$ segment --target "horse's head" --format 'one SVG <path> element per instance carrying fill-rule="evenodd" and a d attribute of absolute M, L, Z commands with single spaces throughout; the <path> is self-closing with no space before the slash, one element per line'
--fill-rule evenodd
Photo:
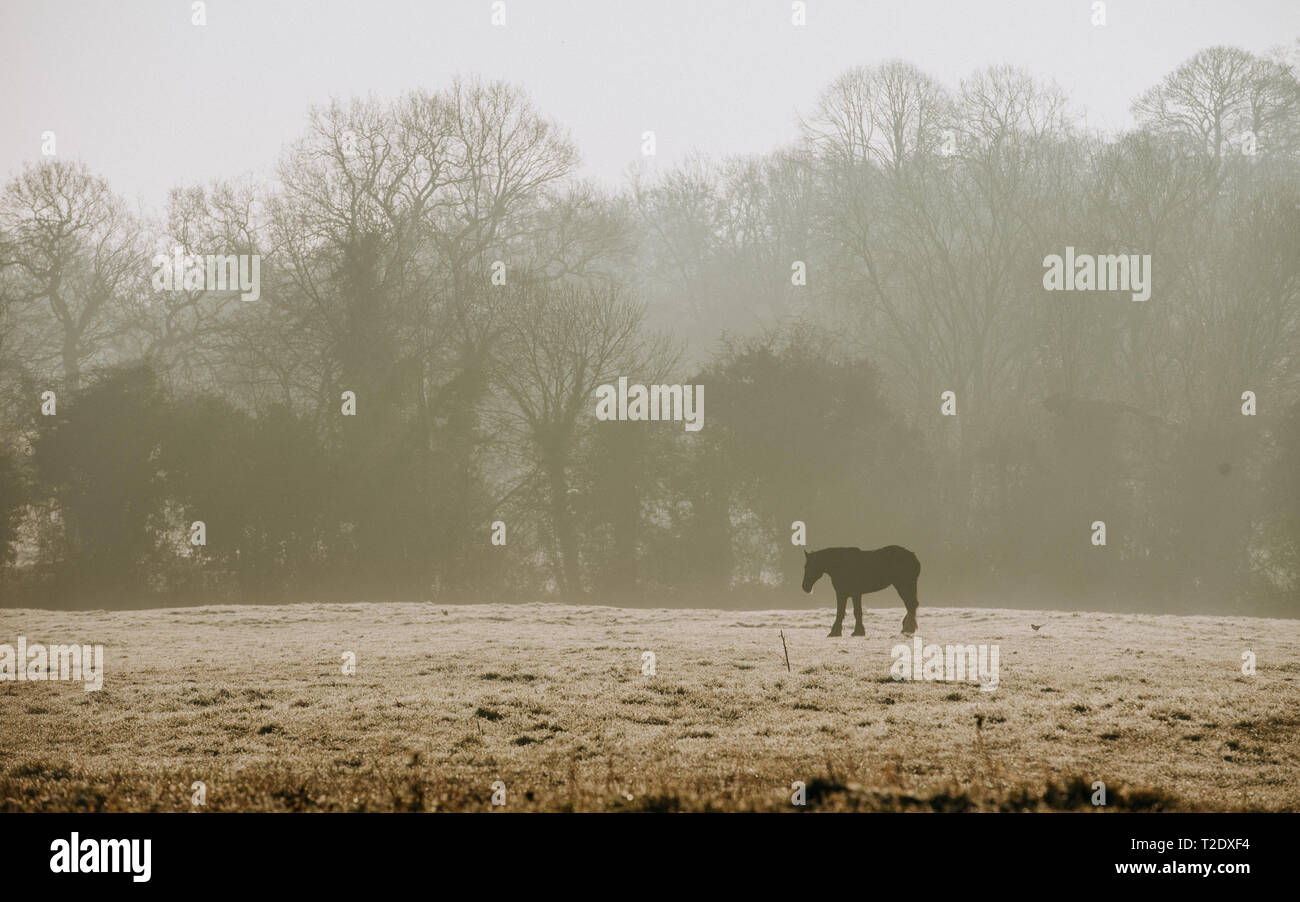
<path fill-rule="evenodd" d="M 802 586 L 803 590 L 810 594 L 816 581 L 824 574 L 824 569 L 809 552 L 805 551 L 805 568 Z"/>

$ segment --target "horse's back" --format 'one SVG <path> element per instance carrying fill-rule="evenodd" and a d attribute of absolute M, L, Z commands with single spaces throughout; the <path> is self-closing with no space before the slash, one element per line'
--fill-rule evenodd
<path fill-rule="evenodd" d="M 866 550 L 854 547 L 835 547 L 824 549 L 820 553 L 827 565 L 826 570 L 840 584 L 853 591 L 877 591 L 893 583 L 914 583 L 920 571 L 920 562 L 916 555 L 908 549 L 897 545 L 889 545 L 878 549 Z"/>
<path fill-rule="evenodd" d="M 855 547 L 832 547 L 824 549 L 821 553 L 828 554 L 832 559 L 851 560 L 865 559 L 870 560 L 915 561 L 919 564 L 919 560 L 914 552 L 902 546 L 894 545 L 889 545 L 877 549 L 865 550 Z"/>
<path fill-rule="evenodd" d="M 902 546 L 894 545 L 890 545 L 863 553 L 872 556 L 877 560 L 886 562 L 885 566 L 899 576 L 915 578 L 920 573 L 920 564 L 919 559 L 914 552 Z"/>

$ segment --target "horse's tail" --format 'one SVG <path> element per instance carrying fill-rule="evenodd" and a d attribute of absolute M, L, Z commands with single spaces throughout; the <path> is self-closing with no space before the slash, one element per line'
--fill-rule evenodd
<path fill-rule="evenodd" d="M 909 549 L 902 546 L 891 546 L 890 550 L 898 552 L 897 556 L 906 562 L 911 571 L 911 577 L 914 579 L 919 576 L 921 565 L 918 556 Z"/>
<path fill-rule="evenodd" d="M 921 566 L 918 556 L 913 552 L 907 549 L 902 549 L 906 554 L 906 562 L 910 571 L 901 585 L 895 584 L 900 596 L 903 600 L 907 611 L 903 621 L 902 630 L 905 634 L 911 635 L 915 633 L 917 628 L 916 617 L 916 612 L 919 606 L 917 587 Z"/>

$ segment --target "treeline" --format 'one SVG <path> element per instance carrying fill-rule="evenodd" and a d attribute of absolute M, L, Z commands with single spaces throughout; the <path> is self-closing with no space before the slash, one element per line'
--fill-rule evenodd
<path fill-rule="evenodd" d="M 792 524 L 806 523 L 808 546 L 907 544 L 923 559 L 922 602 L 1295 615 L 1300 564 L 1300 333 L 1300 90 L 1294 56 L 1212 48 L 1196 55 L 1133 102 L 1139 129 L 1117 136 L 1088 132 L 1055 86 L 1004 66 L 975 73 L 952 91 L 901 61 L 850 70 L 828 87 L 802 122 L 802 140 L 765 156 L 636 168 L 617 194 L 579 180 L 577 148 L 517 87 L 468 79 L 391 102 L 359 99 L 316 110 L 270 186 L 232 181 L 175 189 L 157 217 L 134 212 L 84 164 L 54 160 L 26 167 L 0 193 L 0 594 L 5 604 L 92 608 L 215 601 L 583 599 L 636 604 L 794 605 L 802 562 Z M 597 422 L 595 390 L 618 381 L 704 385 L 704 429 L 690 433 L 678 422 Z M 1046 292 L 1043 259 L 1069 247 L 1081 254 L 1151 256 L 1152 298 L 1134 303 L 1131 291 Z M 160 263 L 180 253 L 260 259 L 257 300 L 195 280 L 159 288 Z M 1107 545 L 1093 545 L 1094 521 L 1106 523 Z"/>

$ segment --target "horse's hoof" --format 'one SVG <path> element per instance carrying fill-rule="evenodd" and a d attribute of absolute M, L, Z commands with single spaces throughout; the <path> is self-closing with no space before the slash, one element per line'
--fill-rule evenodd
<path fill-rule="evenodd" d="M 866 633 L 865 629 L 862 627 L 858 627 L 853 630 L 852 636 L 857 637 L 865 637 Z"/>
<path fill-rule="evenodd" d="M 832 629 L 828 634 L 828 638 L 832 638 L 841 637 L 842 634 L 841 630 L 836 629 Z"/>

